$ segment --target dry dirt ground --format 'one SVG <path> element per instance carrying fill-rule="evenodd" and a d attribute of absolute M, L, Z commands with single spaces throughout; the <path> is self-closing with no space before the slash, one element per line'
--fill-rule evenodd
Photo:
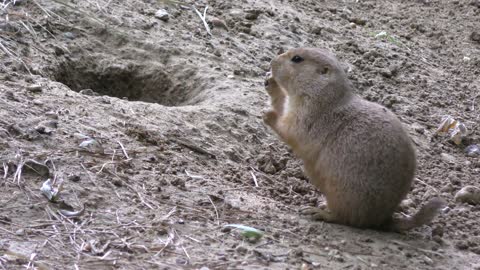
<path fill-rule="evenodd" d="M 454 196 L 462 187 L 480 183 L 480 157 L 468 157 L 464 151 L 467 145 L 480 142 L 479 120 L 480 62 L 480 0 L 384 0 L 380 1 L 354 0 L 335 1 L 309 0 L 176 1 L 134 0 L 3 0 L 0 24 L 0 269 L 383 269 L 480 269 L 480 205 L 456 203 Z M 279 51 L 298 46 L 324 47 L 334 52 L 342 61 L 359 95 L 389 107 L 401 118 L 417 146 L 419 167 L 415 184 L 401 210 L 411 215 L 429 198 L 439 195 L 448 201 L 448 208 L 430 225 L 402 234 L 364 230 L 312 221 L 297 212 L 303 207 L 319 205 L 325 200 L 303 175 L 301 164 L 262 122 L 261 116 L 269 104 L 262 84 L 270 61 Z M 443 115 L 450 115 L 463 122 L 470 132 L 460 146 L 434 133 Z M 48 202 L 39 189 L 48 178 L 57 184 L 63 181 L 58 203 Z M 264 231 L 263 237 L 256 241 L 244 238 L 238 229 L 224 228 L 225 224 L 242 224 Z M 213 20 L 212 37 L 208 34 L 193 5 L 202 13 L 208 4 L 207 20 L 218 19 L 226 24 L 228 31 Z M 86 208 L 82 215 L 68 218 L 60 209 L 80 210 L 83 204 Z M 156 12 L 161 9 L 168 13 L 168 20 Z"/>

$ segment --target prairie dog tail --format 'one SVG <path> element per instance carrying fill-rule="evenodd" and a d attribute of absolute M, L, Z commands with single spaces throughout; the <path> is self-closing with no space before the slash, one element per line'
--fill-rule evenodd
<path fill-rule="evenodd" d="M 399 232 L 405 231 L 427 224 L 431 222 L 438 213 L 440 209 L 446 206 L 446 201 L 440 198 L 436 197 L 427 202 L 416 214 L 410 217 L 402 218 L 397 218 L 393 219 L 393 221 L 390 226 L 391 230 Z"/>

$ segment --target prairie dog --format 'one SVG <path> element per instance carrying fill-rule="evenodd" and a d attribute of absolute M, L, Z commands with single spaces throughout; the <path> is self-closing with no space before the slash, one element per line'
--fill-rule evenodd
<path fill-rule="evenodd" d="M 303 160 L 306 174 L 312 183 L 317 186 L 326 197 L 327 209 L 316 209 L 314 217 L 317 219 L 357 227 L 404 231 L 430 222 L 445 203 L 441 198 L 435 198 L 429 201 L 412 217 L 393 218 L 393 214 L 410 189 L 416 168 L 416 155 L 411 141 L 398 118 L 390 111 L 382 106 L 365 100 L 354 94 L 352 85 L 349 81 L 338 60 L 326 50 L 313 48 L 299 48 L 290 50 L 276 57 L 271 64 L 271 77 L 266 80 L 266 89 L 271 98 L 273 108 L 264 114 L 264 122 L 273 129 L 283 141 L 289 145 L 295 154 Z"/>

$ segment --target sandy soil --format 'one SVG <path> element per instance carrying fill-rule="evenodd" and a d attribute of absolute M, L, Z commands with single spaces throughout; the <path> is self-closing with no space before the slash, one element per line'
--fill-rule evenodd
<path fill-rule="evenodd" d="M 21 0 L 13 4 L 6 0 L 0 14 L 0 269 L 179 269 L 480 269 L 480 205 L 461 203 L 453 198 L 466 185 L 480 186 L 480 157 L 466 155 L 465 147 L 480 142 L 479 120 L 480 66 L 480 0 L 356 1 L 271 0 L 267 1 L 137 1 Z M 301 164 L 262 122 L 261 116 L 269 104 L 262 82 L 272 59 L 279 51 L 298 46 L 324 47 L 331 50 L 342 60 L 359 95 L 388 107 L 400 117 L 416 143 L 419 167 L 415 184 L 401 210 L 412 215 L 429 197 L 440 196 L 448 200 L 448 208 L 431 224 L 404 234 L 386 233 L 312 221 L 298 213 L 302 207 L 320 205 L 325 200 L 303 175 Z M 460 146 L 434 133 L 444 115 L 451 115 L 466 125 L 469 133 Z M 50 203 L 39 190 L 48 178 L 64 184 L 59 198 L 64 203 Z M 225 224 L 242 224 L 264 231 L 264 236 L 256 242 L 245 239 L 237 229 L 225 228 Z M 192 7 L 193 3 L 201 13 L 208 3 L 207 20 L 218 19 L 226 24 L 228 31 L 215 23 L 210 36 Z M 79 211 L 85 205 L 84 215 L 68 218 L 58 210 Z M 165 8 L 168 20 L 159 13 Z"/>

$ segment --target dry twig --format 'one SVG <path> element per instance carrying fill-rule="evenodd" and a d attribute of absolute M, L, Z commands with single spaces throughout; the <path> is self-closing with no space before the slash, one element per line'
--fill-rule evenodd
<path fill-rule="evenodd" d="M 252 176 L 255 186 L 255 187 L 259 187 L 258 183 L 257 178 L 252 170 L 251 172 L 250 170 L 250 173 Z"/>
<path fill-rule="evenodd" d="M 193 6 L 193 8 L 194 10 L 201 19 L 207 32 L 210 36 L 213 36 L 211 32 L 210 28 L 206 20 L 206 14 L 208 7 L 208 6 L 205 7 L 203 15 L 201 14 L 195 6 Z"/>
<path fill-rule="evenodd" d="M 120 146 L 124 155 L 127 160 L 128 160 L 130 159 L 126 150 L 122 143 L 118 140 L 117 141 L 117 142 Z"/>
<path fill-rule="evenodd" d="M 214 203 L 211 199 L 210 196 L 207 195 L 207 197 L 212 205 L 214 209 L 216 216 L 217 225 L 219 226 L 220 225 L 219 218 L 219 214 L 217 209 Z"/>

